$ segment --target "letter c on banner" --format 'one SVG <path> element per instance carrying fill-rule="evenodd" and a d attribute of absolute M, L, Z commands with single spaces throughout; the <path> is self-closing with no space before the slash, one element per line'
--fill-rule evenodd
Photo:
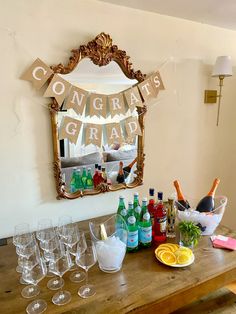
<path fill-rule="evenodd" d="M 32 76 L 33 76 L 35 80 L 37 80 L 41 81 L 42 79 L 42 77 L 38 76 L 37 77 L 37 72 L 39 71 L 43 71 L 43 75 L 44 77 L 47 73 L 47 72 L 43 67 L 39 66 L 37 67 L 35 67 L 32 72 Z"/>

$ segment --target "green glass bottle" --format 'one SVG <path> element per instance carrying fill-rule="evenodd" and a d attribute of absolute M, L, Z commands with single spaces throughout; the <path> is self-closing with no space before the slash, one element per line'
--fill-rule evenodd
<path fill-rule="evenodd" d="M 128 232 L 127 248 L 127 252 L 136 252 L 138 249 L 138 225 L 136 220 L 132 201 L 129 201 L 128 206 L 127 222 Z"/>
<path fill-rule="evenodd" d="M 75 173 L 75 182 L 76 190 L 84 190 L 84 187 L 82 182 L 81 173 L 80 169 L 77 169 Z"/>
<path fill-rule="evenodd" d="M 147 199 L 146 197 L 142 199 L 142 206 L 140 218 L 139 223 L 139 243 L 141 247 L 150 247 L 152 242 L 152 223 L 150 214 L 147 207 Z"/>
<path fill-rule="evenodd" d="M 91 168 L 88 168 L 87 178 L 86 183 L 87 189 L 93 189 L 94 187 L 93 180 L 91 172 Z"/>
<path fill-rule="evenodd" d="M 70 182 L 70 192 L 72 193 L 76 192 L 76 167 L 74 167 L 73 170 Z"/>
<path fill-rule="evenodd" d="M 134 200 L 133 205 L 135 216 L 137 223 L 138 223 L 140 219 L 141 209 L 139 202 L 139 194 L 140 193 L 136 192 L 134 194 Z"/>
<path fill-rule="evenodd" d="M 124 220 L 127 221 L 127 212 L 124 201 L 124 197 L 123 196 L 119 196 L 119 203 L 118 207 L 117 214 L 121 215 Z"/>
<path fill-rule="evenodd" d="M 81 178 L 84 189 L 88 188 L 87 187 L 87 175 L 86 168 L 87 167 L 83 166 L 82 177 Z"/>

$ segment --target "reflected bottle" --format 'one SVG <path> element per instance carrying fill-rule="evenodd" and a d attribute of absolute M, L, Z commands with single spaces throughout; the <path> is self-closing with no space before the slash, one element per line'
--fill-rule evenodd
<path fill-rule="evenodd" d="M 72 193 L 76 192 L 76 167 L 74 167 L 73 170 L 70 182 L 70 193 Z"/>
<path fill-rule="evenodd" d="M 137 161 L 137 158 L 135 158 L 129 165 L 123 168 L 123 170 L 125 178 L 126 179 L 129 175 L 133 166 Z"/>
<path fill-rule="evenodd" d="M 86 183 L 87 189 L 93 189 L 94 188 L 93 179 L 91 173 L 91 168 L 88 168 L 88 171 Z"/>
<path fill-rule="evenodd" d="M 95 164 L 95 171 L 93 177 L 93 181 L 95 189 L 99 183 L 98 182 L 99 178 L 98 171 L 98 164 Z"/>
<path fill-rule="evenodd" d="M 123 168 L 123 163 L 121 160 L 119 164 L 119 169 L 118 174 L 116 179 L 118 183 L 124 183 L 125 179 Z"/>
<path fill-rule="evenodd" d="M 86 167 L 84 166 L 83 165 L 82 178 L 81 177 L 84 189 L 88 188 L 87 187 L 87 178 Z"/>
<path fill-rule="evenodd" d="M 75 173 L 75 177 L 76 189 L 77 190 L 83 191 L 84 189 L 84 187 L 82 181 L 81 173 L 80 169 L 77 169 Z"/>
<path fill-rule="evenodd" d="M 102 170 L 101 175 L 104 183 L 105 182 L 106 183 L 107 182 L 107 178 L 106 169 L 105 167 L 102 167 Z"/>

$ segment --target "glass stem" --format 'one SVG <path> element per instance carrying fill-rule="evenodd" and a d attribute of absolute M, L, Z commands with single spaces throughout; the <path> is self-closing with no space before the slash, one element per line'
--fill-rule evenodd
<path fill-rule="evenodd" d="M 88 271 L 89 270 L 85 269 L 86 275 L 86 285 L 88 285 Z"/>

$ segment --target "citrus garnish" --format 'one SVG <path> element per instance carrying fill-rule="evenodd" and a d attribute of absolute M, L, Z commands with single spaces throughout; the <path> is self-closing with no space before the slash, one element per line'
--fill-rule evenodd
<path fill-rule="evenodd" d="M 190 256 L 188 251 L 188 253 L 183 251 L 182 252 L 178 254 L 177 259 L 177 263 L 182 265 L 188 263 L 190 261 L 191 257 L 191 254 Z"/>
<path fill-rule="evenodd" d="M 159 257 L 163 263 L 168 264 L 166 265 L 171 265 L 176 264 L 176 257 L 173 252 L 169 251 L 164 251 L 162 252 L 161 252 Z"/>

